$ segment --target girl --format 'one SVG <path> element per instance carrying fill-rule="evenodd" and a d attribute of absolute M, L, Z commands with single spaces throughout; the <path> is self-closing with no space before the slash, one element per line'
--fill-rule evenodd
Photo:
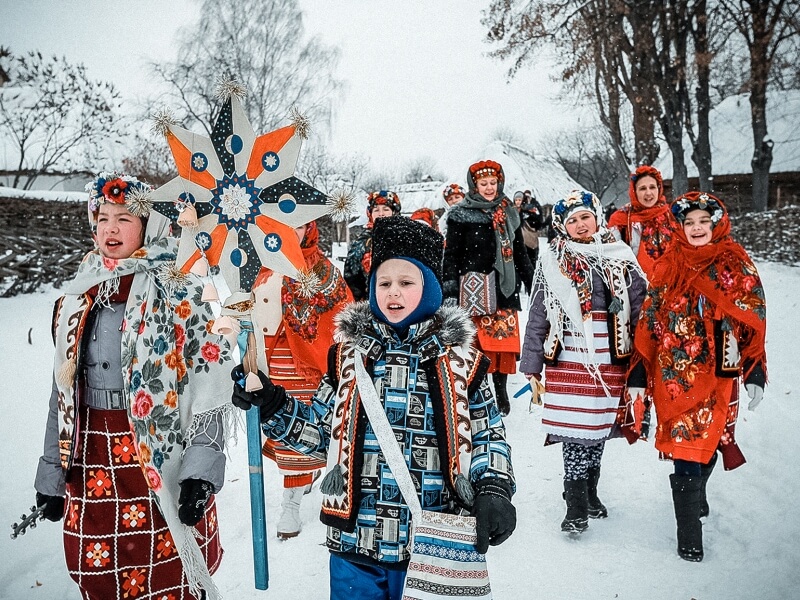
<path fill-rule="evenodd" d="M 760 402 L 766 381 L 765 333 L 766 329 L 765 295 L 756 269 L 743 247 L 730 238 L 730 222 L 725 208 L 720 200 L 708 193 L 690 192 L 676 199 L 671 211 L 675 221 L 675 242 L 660 259 L 654 270 L 635 337 L 635 345 L 639 360 L 628 378 L 633 401 L 645 391 L 653 397 L 658 422 L 655 443 L 662 456 L 674 460 L 674 473 L 670 477 L 677 526 L 678 554 L 687 561 L 700 561 L 703 557 L 702 525 L 699 518 L 709 513 L 704 491 L 719 449 L 726 471 L 746 462 L 735 441 L 734 430 L 738 412 L 737 377 L 743 375 L 752 410 Z"/>
<path fill-rule="evenodd" d="M 535 274 L 520 368 L 530 379 L 536 401 L 543 369 L 546 383 L 542 420 L 547 444 L 562 442 L 564 469 L 564 495 L 568 511 L 561 525 L 562 531 L 579 534 L 588 528 L 588 518 L 607 518 L 607 509 L 598 498 L 597 489 L 605 440 L 618 434 L 616 423 L 628 360 L 632 351 L 632 336 L 647 283 L 630 248 L 605 229 L 601 203 L 592 192 L 578 191 L 557 202 L 553 209 L 552 222 L 556 235 L 540 258 Z"/>

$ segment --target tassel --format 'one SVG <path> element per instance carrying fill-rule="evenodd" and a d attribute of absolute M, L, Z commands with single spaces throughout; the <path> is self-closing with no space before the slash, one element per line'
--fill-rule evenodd
<path fill-rule="evenodd" d="M 76 359 L 71 356 L 60 368 L 57 377 L 58 382 L 62 385 L 62 387 L 68 388 L 72 387 L 77 369 Z"/>
<path fill-rule="evenodd" d="M 208 271 L 209 265 L 207 259 L 202 256 L 196 260 L 190 269 L 191 273 L 200 277 L 204 277 L 208 275 Z"/>
<path fill-rule="evenodd" d="M 335 496 L 340 496 L 344 494 L 344 478 L 340 464 L 336 464 L 326 475 L 321 482 L 320 489 L 323 494 Z"/>
<path fill-rule="evenodd" d="M 463 502 L 465 506 L 471 507 L 474 502 L 474 490 L 471 484 L 463 474 L 459 473 L 456 478 L 455 483 L 456 492 L 459 499 Z"/>
<path fill-rule="evenodd" d="M 194 228 L 198 227 L 197 213 L 193 205 L 189 203 L 190 204 L 184 204 L 182 209 L 179 208 L 180 213 L 176 223 L 184 228 Z"/>
<path fill-rule="evenodd" d="M 212 333 L 224 336 L 234 333 L 238 334 L 240 330 L 240 326 L 236 320 L 228 316 L 224 315 L 216 319 L 211 329 Z"/>
<path fill-rule="evenodd" d="M 204 284 L 203 291 L 201 297 L 201 301 L 208 303 L 215 302 L 219 302 L 219 297 L 215 286 L 211 283 Z"/>
<path fill-rule="evenodd" d="M 619 298 L 615 296 L 612 300 L 608 308 L 608 312 L 611 314 L 617 314 L 622 311 L 623 305 Z"/>
<path fill-rule="evenodd" d="M 251 372 L 247 374 L 245 382 L 245 389 L 247 392 L 251 392 L 259 390 L 263 388 L 263 386 L 258 376 L 255 372 Z"/>

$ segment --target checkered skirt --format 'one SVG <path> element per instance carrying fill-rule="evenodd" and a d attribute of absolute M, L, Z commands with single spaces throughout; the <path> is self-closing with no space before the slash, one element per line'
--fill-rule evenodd
<path fill-rule="evenodd" d="M 85 600 L 131 599 L 188 600 L 196 598 L 190 591 L 174 541 L 154 499 L 149 493 L 138 459 L 139 449 L 131 432 L 126 410 L 101 410 L 82 407 L 80 417 L 81 426 L 75 460 L 68 477 L 64 534 L 65 557 L 70 575 L 78 585 Z M 196 536 L 210 573 L 215 573 L 223 556 L 218 533 L 216 510 L 213 495 L 204 519 L 198 523 Z"/>

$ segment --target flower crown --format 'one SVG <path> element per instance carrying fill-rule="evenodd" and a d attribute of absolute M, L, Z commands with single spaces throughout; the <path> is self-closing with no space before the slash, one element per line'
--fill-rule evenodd
<path fill-rule="evenodd" d="M 445 199 L 449 198 L 452 194 L 459 194 L 463 196 L 467 195 L 463 187 L 456 183 L 452 183 L 445 187 L 442 193 Z"/>
<path fill-rule="evenodd" d="M 596 207 L 597 201 L 596 197 L 593 193 L 586 191 L 574 191 L 567 196 L 556 203 L 552 211 L 563 220 L 564 215 L 577 209 L 586 209 L 596 214 Z"/>
<path fill-rule="evenodd" d="M 674 217 L 682 224 L 685 220 L 687 213 L 693 210 L 704 210 L 710 214 L 712 223 L 714 226 L 721 220 L 724 215 L 724 209 L 720 201 L 710 194 L 693 192 L 679 197 L 673 204 L 671 208 Z"/>
<path fill-rule="evenodd" d="M 486 160 L 475 163 L 468 168 L 474 184 L 481 178 L 488 177 L 496 177 L 501 181 L 504 179 L 502 167 L 499 163 L 490 160 Z"/>
<path fill-rule="evenodd" d="M 96 179 L 90 182 L 84 188 L 89 193 L 88 206 L 90 214 L 96 214 L 99 210 L 100 205 L 108 202 L 125 206 L 135 216 L 144 217 L 148 216 L 153 203 L 149 200 L 149 195 L 152 189 L 148 184 L 139 181 L 136 177 L 115 171 L 110 172 L 101 172 Z"/>
<path fill-rule="evenodd" d="M 367 198 L 368 206 L 368 211 L 378 205 L 386 205 L 390 207 L 395 214 L 399 214 L 401 207 L 399 197 L 393 192 L 385 190 L 371 192 Z"/>

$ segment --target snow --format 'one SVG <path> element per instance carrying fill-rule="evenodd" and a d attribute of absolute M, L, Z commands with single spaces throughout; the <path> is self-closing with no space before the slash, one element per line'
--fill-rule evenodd
<path fill-rule="evenodd" d="M 519 488 L 514 500 L 518 517 L 517 532 L 504 544 L 489 550 L 488 559 L 495 600 L 538 598 L 580 600 L 611 599 L 797 599 L 800 582 L 800 520 L 797 509 L 800 486 L 796 381 L 800 380 L 800 365 L 795 356 L 800 268 L 760 262 L 769 305 L 768 342 L 770 383 L 758 412 L 742 410 L 736 434 L 749 463 L 730 473 L 718 467 L 709 483 L 710 516 L 704 521 L 705 559 L 701 563 L 684 562 L 676 554 L 675 526 L 668 479 L 672 465 L 659 461 L 651 442 L 630 445 L 619 439 L 607 443 L 599 494 L 609 509 L 609 519 L 591 521 L 589 530 L 576 540 L 561 533 L 558 525 L 563 517 L 561 447 L 543 447 L 539 408 L 529 414 L 526 400 L 512 400 L 513 409 L 506 421 Z M 8 527 L 34 503 L 33 479 L 42 444 L 51 379 L 52 343 L 50 337 L 51 308 L 59 291 L 49 289 L 39 293 L 0 300 L 0 396 L 3 400 L 0 422 L 0 479 L 3 483 L 0 521 L 7 530 L 0 538 L 0 598 L 11 600 L 78 600 L 80 594 L 66 572 L 61 544 L 61 525 L 45 522 L 12 542 Z M 225 487 L 218 496 L 222 541 L 227 553 L 215 579 L 225 598 L 241 600 L 263 598 L 302 600 L 328 598 L 328 554 L 324 546 L 324 529 L 317 519 L 320 500 L 318 486 L 305 498 L 300 510 L 305 526 L 298 538 L 281 542 L 274 535 L 280 508 L 280 479 L 272 462 L 265 463 L 270 578 L 268 592 L 254 590 L 251 552 L 246 445 L 243 438 L 232 449 Z M 512 393 L 524 383 L 519 373 L 509 378 Z"/>
<path fill-rule="evenodd" d="M 752 173 L 751 161 L 753 153 L 753 136 L 751 122 L 749 93 L 728 97 L 712 109 L 709 117 L 713 172 L 716 176 Z M 774 141 L 773 156 L 770 173 L 800 172 L 800 90 L 769 91 L 766 111 L 768 138 Z M 672 156 L 663 140 L 659 158 L 654 165 L 661 171 L 664 179 L 672 179 Z M 698 177 L 697 166 L 690 160 L 691 145 L 686 135 L 683 145 L 686 152 L 686 163 L 689 177 Z"/>
<path fill-rule="evenodd" d="M 26 190 L 10 187 L 0 186 L 0 198 L 12 198 L 67 202 L 79 203 L 86 202 L 88 194 L 84 191 L 79 192 L 75 191 L 59 191 L 37 190 Z"/>

